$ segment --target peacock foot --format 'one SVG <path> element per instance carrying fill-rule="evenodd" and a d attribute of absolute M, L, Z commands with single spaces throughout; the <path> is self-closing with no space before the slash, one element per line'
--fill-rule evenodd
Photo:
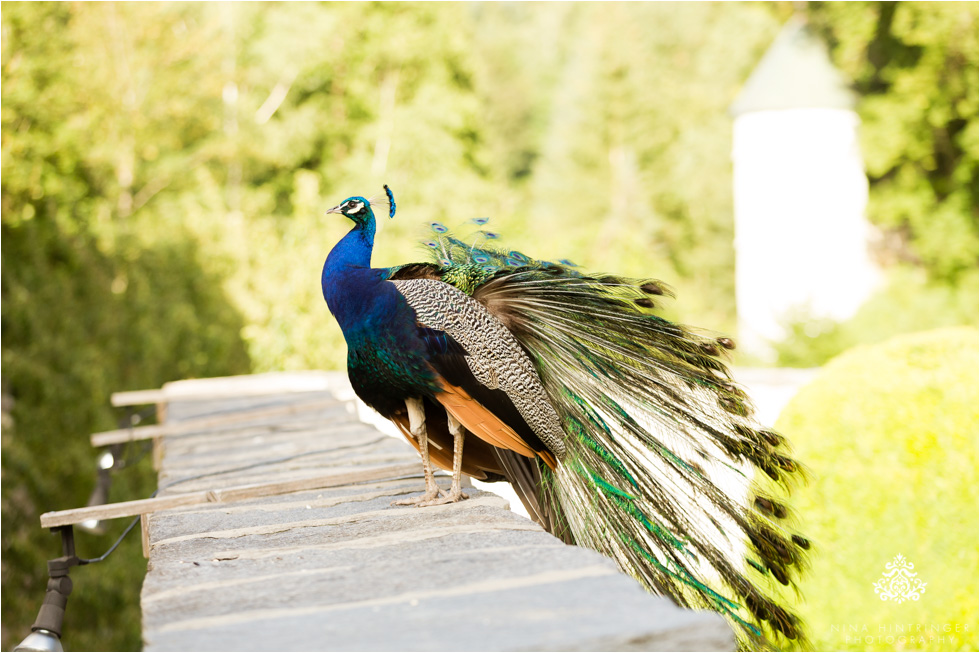
<path fill-rule="evenodd" d="M 421 495 L 400 500 L 392 501 L 390 505 L 414 505 L 418 506 L 431 504 L 427 503 L 437 499 L 437 497 L 444 497 L 448 496 L 446 492 L 438 488 L 434 488 Z"/>
<path fill-rule="evenodd" d="M 449 503 L 455 503 L 467 499 L 468 495 L 464 494 L 461 490 L 457 489 L 453 492 L 452 490 L 448 493 L 443 493 L 444 496 L 424 501 L 418 504 L 421 507 L 441 505 Z"/>

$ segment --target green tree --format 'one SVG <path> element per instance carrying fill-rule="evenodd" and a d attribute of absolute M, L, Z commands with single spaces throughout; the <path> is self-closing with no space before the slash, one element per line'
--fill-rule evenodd
<path fill-rule="evenodd" d="M 3 429 L 3 646 L 8 649 L 27 633 L 45 593 L 46 559 L 60 556 L 60 543 L 38 526 L 40 512 L 83 505 L 95 482 L 95 453 L 88 444 L 88 434 L 116 426 L 108 395 L 117 390 L 156 387 L 172 379 L 246 372 L 251 367 L 241 338 L 242 318 L 226 297 L 221 271 L 176 213 L 169 213 L 195 178 L 189 173 L 208 146 L 212 98 L 204 87 L 197 94 L 174 94 L 181 74 L 207 79 L 207 51 L 200 61 L 186 39 L 207 34 L 207 26 L 181 34 L 175 27 L 200 24 L 199 10 L 192 6 L 151 5 L 136 19 L 132 6 L 37 4 L 3 7 L 2 355 L 3 393 L 14 404 Z M 106 563 L 77 570 L 65 624 L 67 646 L 83 650 L 139 649 L 139 585 L 146 566 L 137 545 L 129 541 Z M 115 475 L 112 500 L 146 497 L 155 483 L 147 461 L 132 462 L 131 468 Z M 105 536 L 78 535 L 79 554 L 94 557 L 105 551 L 124 524 L 118 523 Z"/>
<path fill-rule="evenodd" d="M 860 2 L 852 3 L 812 3 L 810 18 L 827 35 L 834 60 L 853 81 L 861 97 L 858 109 L 862 119 L 862 147 L 872 188 L 868 213 L 873 222 L 897 235 L 906 246 L 898 254 L 923 265 L 935 278 L 955 283 L 959 277 L 976 269 L 978 262 L 978 90 L 978 7 L 974 3 L 940 2 Z"/>
<path fill-rule="evenodd" d="M 351 225 L 340 217 L 323 215 L 325 209 L 352 194 L 374 194 L 387 182 L 395 189 L 400 207 L 398 219 L 386 225 L 376 247 L 375 264 L 390 265 L 422 257 L 416 243 L 424 237 L 420 226 L 431 220 L 458 221 L 497 201 L 487 163 L 474 76 L 467 44 L 467 13 L 464 5 L 390 4 L 367 5 L 261 5 L 236 7 L 228 20 L 234 35 L 234 104 L 228 109 L 238 126 L 227 140 L 229 167 L 240 166 L 238 206 L 230 206 L 232 219 L 215 221 L 209 240 L 225 249 L 237 262 L 229 288 L 248 320 L 245 336 L 258 369 L 342 367 L 346 356 L 342 338 L 321 297 L 318 281 L 325 254 Z M 270 115 L 268 109 L 278 87 L 282 100 Z M 319 39 L 297 37 L 310 34 L 330 34 L 326 47 Z"/>
<path fill-rule="evenodd" d="M 726 109 L 780 25 L 773 12 L 760 4 L 577 4 L 567 26 L 568 55 L 564 57 L 546 120 L 541 150 L 534 169 L 531 200 L 520 217 L 532 230 L 533 241 L 571 247 L 544 255 L 566 255 L 590 268 L 660 278 L 677 288 L 679 300 L 670 308 L 673 317 L 719 330 L 734 329 L 734 264 L 730 158 L 731 122 Z"/>
<path fill-rule="evenodd" d="M 809 3 L 808 19 L 827 37 L 835 63 L 851 78 L 859 95 L 858 110 L 862 120 L 861 142 L 870 184 L 868 216 L 883 232 L 875 252 L 888 273 L 887 284 L 850 320 L 842 324 L 804 319 L 792 326 L 792 335 L 777 347 L 782 365 L 816 365 L 857 344 L 877 342 L 897 333 L 963 324 L 977 324 L 978 256 L 978 7 L 971 3 L 881 2 L 822 3 Z"/>

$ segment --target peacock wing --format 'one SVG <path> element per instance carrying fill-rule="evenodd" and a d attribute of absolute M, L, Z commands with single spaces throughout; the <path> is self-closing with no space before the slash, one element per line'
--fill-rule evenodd
<path fill-rule="evenodd" d="M 563 433 L 557 414 L 551 404 L 529 358 L 509 331 L 477 302 L 452 286 L 432 279 L 413 279 L 392 281 L 415 311 L 419 324 L 431 332 L 422 335 L 430 344 L 430 362 L 441 378 L 441 390 L 436 398 L 473 433 L 497 446 L 531 457 L 538 455 L 552 463 L 564 453 Z M 432 345 L 436 333 L 444 334 L 446 344 Z"/>

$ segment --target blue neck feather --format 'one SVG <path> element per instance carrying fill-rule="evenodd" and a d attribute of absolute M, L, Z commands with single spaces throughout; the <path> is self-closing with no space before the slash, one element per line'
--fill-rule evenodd
<path fill-rule="evenodd" d="M 373 215 L 368 222 L 356 225 L 331 251 L 326 260 L 324 265 L 322 282 L 326 285 L 328 273 L 336 272 L 348 267 L 357 267 L 366 268 L 370 267 L 374 239 L 376 230 Z"/>
<path fill-rule="evenodd" d="M 376 330 L 393 309 L 393 303 L 397 303 L 397 292 L 384 286 L 384 270 L 370 268 L 375 232 L 375 223 L 373 213 L 369 213 L 366 219 L 358 222 L 355 226 L 331 251 L 324 264 L 321 279 L 322 292 L 328 306 L 342 328 L 349 347 L 356 348 Z"/>
<path fill-rule="evenodd" d="M 342 329 L 348 348 L 348 372 L 353 388 L 360 398 L 384 415 L 390 416 L 403 407 L 405 397 L 435 393 L 438 388 L 431 368 L 426 361 L 426 345 L 419 334 L 415 312 L 394 285 L 387 281 L 389 270 L 370 268 L 375 232 L 374 214 L 369 211 L 365 217 L 357 216 L 354 227 L 330 252 L 323 267 L 321 282 L 324 299 Z"/>

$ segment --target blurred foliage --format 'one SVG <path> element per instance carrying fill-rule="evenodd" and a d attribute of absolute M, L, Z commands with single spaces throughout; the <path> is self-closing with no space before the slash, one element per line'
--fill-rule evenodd
<path fill-rule="evenodd" d="M 166 243 L 137 249 L 138 259 L 101 251 L 89 234 L 65 234 L 49 216 L 39 215 L 19 227 L 2 226 L 3 347 L 2 358 L 4 393 L 13 396 L 12 424 L 4 424 L 2 489 L 3 647 L 8 650 L 27 633 L 44 596 L 45 560 L 61 555 L 59 539 L 39 529 L 37 519 L 43 511 L 83 506 L 96 481 L 96 453 L 88 443 L 88 434 L 117 427 L 108 397 L 116 390 L 156 387 L 170 380 L 248 372 L 248 358 L 239 334 L 243 321 L 221 292 L 221 280 L 201 267 L 200 254 L 190 241 Z M 72 595 L 66 617 L 66 646 L 79 650 L 139 649 L 139 629 L 119 624 L 140 624 L 139 579 L 146 567 L 137 537 L 131 537 L 109 562 L 71 572 L 80 590 Z M 131 445 L 128 468 L 115 473 L 110 496 L 113 500 L 144 498 L 155 488 L 155 475 L 137 445 Z M 76 531 L 79 556 L 95 557 L 105 551 L 126 524 L 122 520 L 110 522 L 108 535 L 97 537 Z"/>
<path fill-rule="evenodd" d="M 978 331 L 967 326 L 899 336 L 878 345 L 858 347 L 833 360 L 789 403 L 776 424 L 795 444 L 797 456 L 811 468 L 813 481 L 794 495 L 794 509 L 806 518 L 805 532 L 813 539 L 812 570 L 800 583 L 805 602 L 790 596 L 808 623 L 815 650 L 977 650 L 978 596 L 978 377 Z M 926 588 L 919 600 L 900 603 L 881 601 L 872 588 L 898 553 L 906 556 Z M 896 625 L 906 627 L 922 624 L 924 641 L 899 642 Z M 932 625 L 961 627 L 949 633 L 928 631 Z M 895 637 L 894 641 L 878 640 L 878 635 Z"/>
<path fill-rule="evenodd" d="M 808 16 L 828 37 L 834 62 L 852 79 L 860 95 L 861 142 L 871 186 L 868 214 L 873 222 L 899 236 L 907 245 L 906 257 L 919 261 L 935 278 L 950 281 L 976 270 L 978 258 L 978 143 L 980 139 L 978 128 L 978 17 L 980 9 L 976 3 L 857 2 L 849 3 L 813 3 Z"/>
<path fill-rule="evenodd" d="M 374 262 L 386 266 L 421 258 L 425 223 L 436 219 L 455 225 L 486 215 L 507 245 L 541 258 L 569 258 L 591 269 L 665 279 L 679 291 L 668 317 L 722 331 L 734 331 L 734 266 L 728 105 L 791 11 L 790 3 L 139 3 L 5 4 L 2 16 L 3 390 L 14 398 L 13 423 L 3 433 L 3 647 L 22 637 L 43 595 L 43 560 L 56 554 L 58 543 L 35 527 L 39 511 L 82 505 L 94 482 L 94 454 L 86 445 L 86 434 L 113 426 L 106 397 L 115 390 L 158 386 L 170 379 L 284 369 L 341 368 L 345 358 L 344 340 L 321 299 L 318 281 L 323 258 L 350 224 L 323 211 L 351 194 L 372 195 L 388 182 L 398 197 L 399 215 L 380 232 Z M 861 109 L 872 132 L 869 153 L 879 225 L 902 225 L 899 251 L 930 278 L 914 283 L 957 296 L 977 261 L 968 250 L 970 196 L 956 180 L 976 174 L 975 109 L 959 78 L 938 90 L 934 82 L 977 69 L 955 10 L 924 5 L 893 11 L 888 34 L 926 53 L 911 63 L 887 40 L 871 48 L 883 7 L 863 4 L 854 9 L 819 5 L 811 13 L 835 44 L 835 55 L 872 103 Z M 138 580 L 145 566 L 131 541 L 106 564 L 80 570 L 68 614 L 66 645 L 78 649 L 138 648 Z M 933 194 L 898 182 L 929 163 L 944 132 L 960 148 L 927 175 Z M 117 478 L 113 500 L 144 496 L 151 484 L 148 470 L 136 468 Z M 920 84 L 930 85 L 929 120 L 906 108 Z M 80 541 L 85 556 L 100 553 L 111 537 Z M 947 259 L 934 247 L 940 235 L 956 253 Z M 902 209 L 894 224 L 885 219 L 890 202 Z"/>
<path fill-rule="evenodd" d="M 872 295 L 851 319 L 841 324 L 830 320 L 816 320 L 803 316 L 790 324 L 790 336 L 775 347 L 780 365 L 791 367 L 806 367 L 822 365 L 835 356 L 857 345 L 879 342 L 899 334 L 960 325 L 977 325 L 979 312 L 977 271 L 963 275 L 958 284 L 951 284 L 929 278 L 924 269 L 901 266 L 893 270 L 885 287 Z"/>
<path fill-rule="evenodd" d="M 174 205 L 191 194 L 180 172 L 206 143 L 213 111 L 203 97 L 186 98 L 177 93 L 180 72 L 198 74 L 192 48 L 180 53 L 169 23 L 164 30 L 156 20 L 126 20 L 127 7 L 35 4 L 3 7 L 2 372 L 5 414 L 2 442 L 2 516 L 3 648 L 8 650 L 27 634 L 43 598 L 46 579 L 45 560 L 61 555 L 59 539 L 38 528 L 39 513 L 84 505 L 96 482 L 96 453 L 88 444 L 88 434 L 117 427 L 108 399 L 113 391 L 154 387 L 175 379 L 247 372 L 251 366 L 241 334 L 244 319 L 225 294 L 221 258 L 205 252 L 176 206 L 149 203 L 167 185 Z M 137 537 L 125 542 L 107 563 L 73 570 L 77 588 L 70 599 L 65 625 L 65 646 L 77 650 L 140 649 L 139 581 L 146 568 Z M 110 498 L 117 501 L 149 496 L 156 477 L 134 444 L 126 468 L 116 472 Z M 117 520 L 102 537 L 77 532 L 78 553 L 93 558 L 105 551 L 126 525 Z M 148 10 L 169 17 L 187 9 L 153 6 Z M 151 74 L 170 67 L 175 71 L 165 86 Z M 163 40 L 152 56 L 138 45 L 154 38 Z M 9 417 L 6 397 L 14 400 Z"/>
<path fill-rule="evenodd" d="M 856 344 L 878 342 L 898 333 L 958 324 L 977 324 L 978 212 L 978 140 L 978 15 L 980 11 L 976 3 L 858 2 L 813 2 L 808 4 L 808 19 L 827 37 L 833 60 L 852 81 L 859 95 L 858 111 L 862 119 L 861 144 L 870 183 L 868 217 L 882 232 L 874 251 L 887 273 L 887 283 L 849 322 L 838 324 L 801 317 L 791 325 L 786 341 L 776 346 L 779 365 L 816 366 Z"/>
<path fill-rule="evenodd" d="M 684 300 L 672 308 L 687 321 L 730 331 L 734 322 L 728 103 L 780 25 L 770 8 L 759 5 L 552 5 L 487 3 L 430 5 L 239 6 L 230 18 L 235 64 L 225 109 L 235 127 L 228 136 L 231 202 L 220 219 L 200 218 L 201 237 L 236 260 L 228 290 L 246 317 L 245 336 L 256 370 L 341 367 L 346 357 L 341 334 L 326 311 L 317 282 L 324 255 L 350 226 L 345 220 L 322 216 L 324 209 L 355 193 L 370 195 L 389 183 L 399 199 L 398 219 L 384 225 L 375 250 L 376 265 L 391 265 L 426 256 L 417 243 L 425 237 L 424 224 L 435 219 L 455 226 L 475 217 L 491 216 L 493 229 L 506 235 L 505 244 L 543 258 L 569 258 L 592 268 L 670 279 Z M 277 87 L 287 92 L 272 114 L 262 109 L 277 97 Z M 745 36 L 735 45 L 723 36 L 735 28 Z M 297 37 L 310 32 L 329 35 L 324 41 Z M 663 26 L 656 30 L 637 29 L 643 24 Z M 649 66 L 628 65 L 642 58 Z M 202 233 L 208 219 L 214 231 Z"/>

